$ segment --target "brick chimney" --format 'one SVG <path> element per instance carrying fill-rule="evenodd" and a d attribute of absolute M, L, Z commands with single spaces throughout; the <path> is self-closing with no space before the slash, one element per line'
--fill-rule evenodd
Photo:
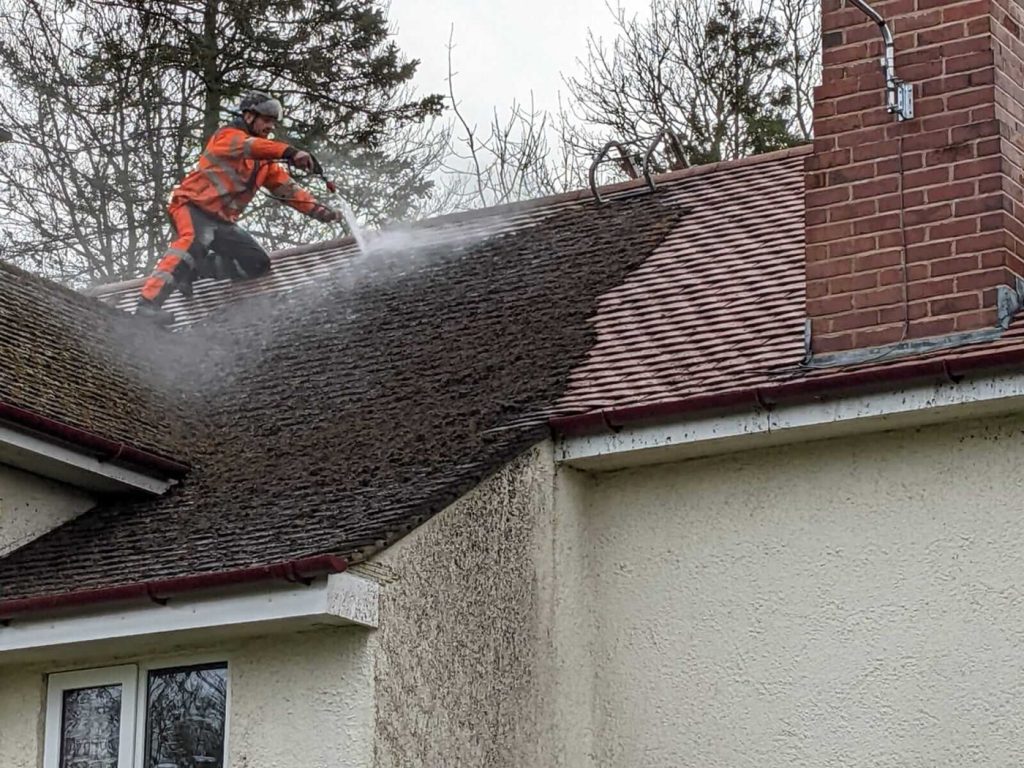
<path fill-rule="evenodd" d="M 913 118 L 901 122 L 886 109 L 886 90 L 881 63 L 884 47 L 880 28 L 848 0 L 823 0 L 823 82 L 816 91 L 814 150 L 805 163 L 807 309 L 814 360 L 840 362 L 867 359 L 880 347 L 897 352 L 957 344 L 998 335 L 1021 304 L 1019 282 L 1024 273 L 1024 0 L 889 0 L 871 5 L 887 22 L 895 40 L 895 75 L 913 86 Z"/>

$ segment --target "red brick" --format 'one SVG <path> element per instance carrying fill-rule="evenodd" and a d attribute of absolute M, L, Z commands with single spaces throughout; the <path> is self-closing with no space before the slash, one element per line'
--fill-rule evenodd
<path fill-rule="evenodd" d="M 974 123 L 967 125 L 952 128 L 950 135 L 951 143 L 955 144 L 999 135 L 999 123 L 995 120 L 991 120 L 978 123 Z M 981 146 L 978 150 L 979 155 L 984 153 Z"/>
<path fill-rule="evenodd" d="M 899 143 L 897 139 L 863 144 L 853 147 L 852 158 L 853 162 L 860 162 L 866 160 L 871 160 L 883 157 L 890 157 L 896 155 L 899 150 Z"/>
<path fill-rule="evenodd" d="M 848 294 L 837 296 L 829 296 L 817 299 L 811 299 L 807 301 L 807 310 L 808 314 L 818 317 L 830 315 L 851 310 L 853 307 L 853 294 Z"/>
<path fill-rule="evenodd" d="M 849 132 L 844 134 L 840 134 L 837 138 L 837 146 L 842 147 L 849 147 L 855 149 L 863 145 L 868 144 L 876 143 L 885 139 L 886 135 L 886 127 L 871 127 Z"/>
<path fill-rule="evenodd" d="M 962 21 L 946 25 L 934 27 L 922 31 L 917 34 L 917 45 L 923 47 L 961 38 L 964 34 L 965 30 L 965 26 Z"/>
<path fill-rule="evenodd" d="M 852 165 L 829 171 L 827 178 L 827 182 L 830 186 L 865 180 L 877 176 L 875 164 L 868 162 L 856 165 Z"/>
<path fill-rule="evenodd" d="M 951 277 L 908 284 L 908 299 L 913 300 L 949 295 L 955 292 L 956 287 L 954 278 Z"/>
<path fill-rule="evenodd" d="M 952 254 L 952 243 L 948 241 L 943 242 L 926 242 L 920 245 L 907 246 L 907 259 L 908 263 L 921 262 L 925 261 L 929 262 L 948 257 Z"/>
<path fill-rule="evenodd" d="M 1005 224 L 1005 215 L 1001 213 L 989 214 L 980 217 L 979 222 L 979 232 L 989 232 L 1003 229 Z"/>
<path fill-rule="evenodd" d="M 904 151 L 928 150 L 947 146 L 949 142 L 949 138 L 948 131 L 942 130 L 905 137 L 904 142 Z"/>
<path fill-rule="evenodd" d="M 858 331 L 854 333 L 854 341 L 858 349 L 868 348 L 896 343 L 903 338 L 903 328 L 899 325 Z"/>
<path fill-rule="evenodd" d="M 1004 206 L 1004 196 L 1001 192 L 966 200 L 958 201 L 955 205 L 955 212 L 957 217 L 1002 210 Z"/>
<path fill-rule="evenodd" d="M 878 285 L 878 273 L 874 272 L 867 272 L 865 273 L 856 273 L 849 275 L 832 278 L 828 280 L 828 293 L 832 295 L 839 295 L 867 289 L 874 288 Z"/>
<path fill-rule="evenodd" d="M 817 209 L 813 210 L 807 210 L 805 213 L 805 224 L 808 226 L 812 226 L 827 223 L 828 219 L 828 211 L 825 209 Z"/>
<path fill-rule="evenodd" d="M 851 157 L 851 150 L 847 148 L 834 150 L 830 152 L 817 153 L 809 157 L 805 161 L 805 170 L 811 171 L 820 170 L 849 165 Z"/>
<path fill-rule="evenodd" d="M 841 258 L 839 259 L 818 261 L 806 264 L 806 277 L 808 281 L 817 280 L 823 280 L 837 275 L 848 274 L 853 270 L 853 258 Z"/>
<path fill-rule="evenodd" d="M 970 198 L 974 196 L 976 191 L 976 184 L 972 181 L 961 182 L 945 184 L 926 189 L 926 199 L 929 204 L 953 200 L 957 200 Z"/>
<path fill-rule="evenodd" d="M 940 149 L 927 151 L 924 155 L 924 159 L 925 165 L 929 167 L 943 165 L 948 166 L 957 163 L 965 163 L 972 160 L 976 157 L 976 145 L 972 144 L 961 144 L 963 145 L 947 146 Z"/>
<path fill-rule="evenodd" d="M 951 171 L 950 166 L 940 166 L 905 174 L 904 179 L 904 189 L 910 189 L 929 186 L 946 182 L 950 179 Z"/>
<path fill-rule="evenodd" d="M 833 206 L 829 210 L 830 221 L 843 221 L 862 218 L 868 216 L 873 216 L 876 212 L 876 202 L 872 199 L 867 199 L 862 201 Z"/>
<path fill-rule="evenodd" d="M 853 255 L 875 249 L 875 239 L 872 237 L 851 237 L 831 243 L 829 247 L 830 257 L 834 258 Z"/>
<path fill-rule="evenodd" d="M 900 221 L 899 213 L 888 213 L 855 221 L 854 224 L 854 235 L 860 235 L 881 232 L 894 229 L 899 227 Z"/>
<path fill-rule="evenodd" d="M 930 318 L 923 320 L 911 322 L 908 336 L 911 338 L 925 338 L 949 334 L 955 330 L 955 322 L 954 318 Z"/>
<path fill-rule="evenodd" d="M 899 178 L 896 176 L 888 176 L 890 177 L 877 178 L 864 182 L 852 185 L 852 197 L 856 200 L 868 198 L 876 198 L 884 195 L 893 193 L 899 191 Z"/>
<path fill-rule="evenodd" d="M 933 276 L 939 276 L 970 272 L 978 269 L 980 266 L 978 257 L 974 255 L 967 255 L 963 256 L 956 256 L 931 262 L 931 272 Z"/>
<path fill-rule="evenodd" d="M 983 289 L 1006 284 L 1010 282 L 1007 275 L 1004 270 L 989 270 L 985 271 L 958 275 L 956 278 L 956 288 L 957 292 Z"/>
<path fill-rule="evenodd" d="M 981 294 L 976 292 L 946 297 L 932 301 L 929 305 L 929 313 L 935 316 L 954 314 L 976 310 L 981 308 Z"/>
<path fill-rule="evenodd" d="M 958 254 L 973 253 L 978 253 L 1001 247 L 1005 245 L 1005 233 L 1001 232 L 992 232 L 972 237 L 962 238 L 956 241 L 955 246 L 955 252 Z"/>
<path fill-rule="evenodd" d="M 853 330 L 853 329 L 870 327 L 876 325 L 879 320 L 879 313 L 875 310 L 862 310 L 860 311 L 854 311 L 837 315 L 829 319 L 828 328 L 830 332 Z"/>
<path fill-rule="evenodd" d="M 947 99 L 947 108 L 954 110 L 984 104 L 990 103 L 994 101 L 994 88 L 991 86 L 984 86 L 960 93 L 950 95 Z"/>
<path fill-rule="evenodd" d="M 980 106 L 972 109 L 970 114 L 971 122 L 983 122 L 996 119 L 996 105 L 994 101 L 993 103 Z"/>
<path fill-rule="evenodd" d="M 807 243 L 835 241 L 850 237 L 852 233 L 852 224 L 848 222 L 836 224 L 831 224 L 807 228 L 805 235 Z"/>
<path fill-rule="evenodd" d="M 981 16 L 988 16 L 989 10 L 989 0 L 975 0 L 975 1 L 951 6 L 944 8 L 942 12 L 942 23 L 948 23 L 971 19 Z"/>
<path fill-rule="evenodd" d="M 816 121 L 815 126 L 815 130 L 816 136 L 825 136 L 831 134 L 844 133 L 850 130 L 855 130 L 860 128 L 864 125 L 862 117 L 863 112 L 853 114 L 838 114 L 834 117 L 831 117 Z"/>
<path fill-rule="evenodd" d="M 834 188 L 825 188 L 818 190 L 810 191 L 805 194 L 805 205 L 809 208 L 814 208 L 847 201 L 851 196 L 851 187 L 842 186 Z"/>
<path fill-rule="evenodd" d="M 1002 167 L 1002 159 L 998 156 L 988 156 L 965 162 L 954 165 L 953 172 L 954 179 L 959 179 L 982 176 L 1001 173 Z"/>
<path fill-rule="evenodd" d="M 928 228 L 928 238 L 934 240 L 941 240 L 949 238 L 957 238 L 978 233 L 979 224 L 978 220 L 974 218 L 967 218 L 965 219 L 957 219 L 939 224 Z"/>
<path fill-rule="evenodd" d="M 905 244 L 904 234 L 902 229 L 898 229 L 879 233 L 877 236 L 878 241 L 877 246 L 881 249 L 902 249 Z"/>
<path fill-rule="evenodd" d="M 877 288 L 850 295 L 853 301 L 853 306 L 858 309 L 864 308 L 875 307 L 896 303 L 902 301 L 902 286 L 886 286 L 888 287 Z"/>
<path fill-rule="evenodd" d="M 829 336 L 821 335 L 814 336 L 812 332 L 813 350 L 817 353 L 827 353 L 847 350 L 853 348 L 853 335 L 847 333 Z"/>
<path fill-rule="evenodd" d="M 994 327 L 996 319 L 996 312 L 994 308 L 991 309 L 966 313 L 955 316 L 955 330 L 960 331 L 974 330 L 982 328 Z"/>
<path fill-rule="evenodd" d="M 822 281 L 808 281 L 806 287 L 806 297 L 807 299 L 824 297 L 827 293 L 827 284 Z"/>
<path fill-rule="evenodd" d="M 853 268 L 856 272 L 876 270 L 901 264 L 902 260 L 902 250 L 888 250 L 886 251 L 878 251 L 858 256 L 853 259 Z"/>
<path fill-rule="evenodd" d="M 911 82 L 919 82 L 941 76 L 944 72 L 942 59 L 935 58 L 931 60 L 913 64 L 901 63 L 897 56 L 896 68 L 901 78 L 905 78 Z M 934 114 L 935 108 L 927 105 L 925 114 Z M 915 103 L 915 118 L 917 115 L 917 107 Z M 935 55 L 934 50 L 931 55 Z"/>
<path fill-rule="evenodd" d="M 937 222 L 952 216 L 952 206 L 948 203 L 928 207 L 918 208 L 906 211 L 904 215 L 904 221 L 906 226 L 913 226 L 925 223 Z"/>

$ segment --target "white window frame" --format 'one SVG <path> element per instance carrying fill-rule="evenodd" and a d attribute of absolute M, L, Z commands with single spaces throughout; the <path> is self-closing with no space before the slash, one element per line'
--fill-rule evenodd
<path fill-rule="evenodd" d="M 63 730 L 63 701 L 64 691 L 121 684 L 122 688 L 118 761 L 117 768 L 143 768 L 145 757 L 145 734 L 148 699 L 148 678 L 151 671 L 186 668 L 196 666 L 221 665 L 225 666 L 226 694 L 224 721 L 224 745 L 225 767 L 229 762 L 229 728 L 231 709 L 231 660 L 222 654 L 217 656 L 167 658 L 148 662 L 49 674 L 47 678 L 47 702 L 44 729 L 44 753 L 43 768 L 60 768 L 60 749 Z"/>
<path fill-rule="evenodd" d="M 134 768 L 134 748 L 135 728 L 125 727 L 134 716 L 137 693 L 138 670 L 135 664 L 104 668 L 52 674 L 48 676 L 43 768 L 60 768 L 60 753 L 63 730 L 63 714 L 64 692 L 72 690 L 121 684 L 121 699 L 118 768 Z"/>
<path fill-rule="evenodd" d="M 148 702 L 148 678 L 150 672 L 168 669 L 178 669 L 197 666 L 225 665 L 226 695 L 224 719 L 224 741 L 223 748 L 225 768 L 229 765 L 229 731 L 231 699 L 231 689 L 230 660 L 224 656 L 174 657 L 138 664 L 138 689 L 134 735 L 136 750 L 136 758 L 133 764 L 134 768 L 143 768 L 145 757 L 146 733 L 145 734 Z"/>

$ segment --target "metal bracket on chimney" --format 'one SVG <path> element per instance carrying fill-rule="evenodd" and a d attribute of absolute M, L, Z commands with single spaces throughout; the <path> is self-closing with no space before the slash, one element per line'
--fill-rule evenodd
<path fill-rule="evenodd" d="M 878 25 L 884 40 L 885 52 L 880 61 L 882 66 L 886 82 L 886 106 L 888 112 L 896 114 L 898 122 L 912 119 L 914 115 L 913 104 L 913 90 L 912 85 L 903 81 L 896 77 L 894 59 L 894 39 L 888 25 L 881 15 L 863 0 L 850 0 L 853 4 L 861 10 L 873 21 Z"/>
<path fill-rule="evenodd" d="M 997 286 L 997 310 L 998 326 L 1005 331 L 1024 304 L 1024 279 L 1017 277 L 1014 288 L 1003 285 Z"/>

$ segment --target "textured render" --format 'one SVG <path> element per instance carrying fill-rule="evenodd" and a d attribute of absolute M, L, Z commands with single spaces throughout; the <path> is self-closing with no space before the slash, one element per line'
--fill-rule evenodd
<path fill-rule="evenodd" d="M 0 557 L 44 533 L 64 523 L 93 506 L 94 500 L 88 495 L 75 488 L 39 478 L 28 473 L 0 465 Z"/>
<path fill-rule="evenodd" d="M 9 669 L 0 667 L 0 764 L 7 768 L 39 768 L 42 760 L 42 748 L 45 689 L 42 676 L 38 672 L 16 668 Z"/>
<path fill-rule="evenodd" d="M 372 764 L 373 736 L 373 634 L 358 627 L 266 638 L 246 644 L 231 658 L 231 759 L 227 768 L 363 768 Z"/>
<path fill-rule="evenodd" d="M 371 562 L 392 574 L 382 598 L 376 678 L 376 765 L 380 768 L 403 766 L 472 766 L 478 768 L 550 764 L 540 757 L 547 718 L 543 714 L 546 654 L 542 649 L 546 631 L 540 622 L 542 593 L 538 580 L 538 565 L 547 545 L 538 534 L 552 510 L 553 468 L 550 445 L 546 443 L 521 456 L 462 499 Z"/>
<path fill-rule="evenodd" d="M 587 543 L 598 626 L 594 640 L 596 760 L 575 765 L 713 766 L 717 767 L 1019 765 L 1024 735 L 1024 672 L 1020 650 L 1024 635 L 1024 522 L 1018 502 L 1022 486 L 1019 457 L 1024 446 L 1024 420 L 961 424 L 776 449 L 599 476 L 589 491 Z"/>
<path fill-rule="evenodd" d="M 228 768 L 362 768 L 372 763 L 373 733 L 372 634 L 359 628 L 328 628 L 304 633 L 279 635 L 198 647 L 151 645 L 138 656 L 93 655 L 61 664 L 60 668 L 40 666 L 0 667 L 0 765 L 4 768 L 38 768 L 42 758 L 42 721 L 45 698 L 45 676 L 48 672 L 136 663 L 174 665 L 227 660 L 229 668 Z"/>

